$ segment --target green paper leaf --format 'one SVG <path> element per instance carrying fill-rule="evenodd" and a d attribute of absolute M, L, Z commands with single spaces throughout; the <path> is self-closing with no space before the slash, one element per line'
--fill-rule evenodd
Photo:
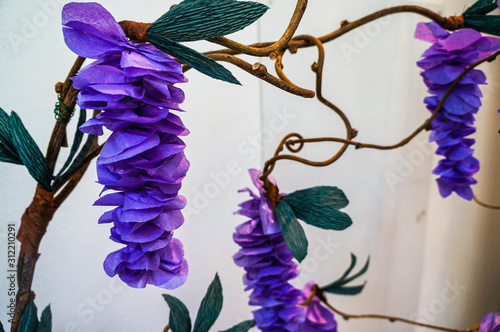
<path fill-rule="evenodd" d="M 196 51 L 180 44 L 170 39 L 165 37 L 148 34 L 148 41 L 162 51 L 176 58 L 202 73 L 211 77 L 217 79 L 231 83 L 241 85 L 238 80 L 234 77 L 230 71 L 215 61 Z"/>
<path fill-rule="evenodd" d="M 269 8 L 265 5 L 256 2 L 246 1 L 224 0 L 184 0 L 171 9 L 150 26 L 147 33 L 148 39 L 151 35 L 160 36 L 178 42 L 194 41 L 214 38 L 233 33 L 243 29 L 261 17 Z"/>
<path fill-rule="evenodd" d="M 54 182 L 53 188 L 55 188 L 56 184 L 61 176 L 67 168 L 71 163 L 73 159 L 81 144 L 83 137 L 84 133 L 78 129 L 86 120 L 86 109 L 81 109 L 72 145 L 70 152 L 65 163 L 56 176 Z"/>
<path fill-rule="evenodd" d="M 496 15 L 468 15 L 464 17 L 465 28 L 470 28 L 480 32 L 489 34 L 497 36 L 500 36 L 500 16 Z"/>
<path fill-rule="evenodd" d="M 23 164 L 12 142 L 12 139 L 10 131 L 10 120 L 8 114 L 4 110 L 0 108 L 0 161 L 5 162 L 21 165 Z"/>
<path fill-rule="evenodd" d="M 339 279 L 328 285 L 321 288 L 325 292 L 332 293 L 342 295 L 356 295 L 360 294 L 363 290 L 365 286 L 366 282 L 362 285 L 356 286 L 344 286 L 354 280 L 355 280 L 366 273 L 369 267 L 370 258 L 368 258 L 366 263 L 364 267 L 357 273 L 350 277 L 348 276 L 356 265 L 357 259 L 355 255 L 351 254 L 351 263 L 349 267 L 343 275 Z"/>
<path fill-rule="evenodd" d="M 50 307 L 50 305 L 48 305 L 43 311 L 41 315 L 40 322 L 39 326 L 38 327 L 37 332 L 51 332 L 52 330 L 52 315 Z"/>
<path fill-rule="evenodd" d="M 202 332 L 208 332 L 211 327 L 217 319 L 222 309 L 223 304 L 223 300 L 222 287 L 218 274 L 216 274 L 214 279 L 208 288 L 207 292 L 201 303 L 196 319 L 194 326 L 193 331 Z"/>
<path fill-rule="evenodd" d="M 5 332 L 5 330 L 0 320 L 0 332 Z"/>
<path fill-rule="evenodd" d="M 9 150 L 8 150 L 2 145 L 0 145 L 0 162 L 4 162 L 14 164 L 22 165 L 22 161 L 16 156 L 12 155 Z"/>
<path fill-rule="evenodd" d="M 38 327 L 39 323 L 37 315 L 37 308 L 34 303 L 33 298 L 30 298 L 30 300 L 25 308 L 24 312 L 21 318 L 20 326 L 18 332 L 36 332 Z"/>
<path fill-rule="evenodd" d="M 280 224 L 283 235 L 288 248 L 294 257 L 301 263 L 307 254 L 308 241 L 304 231 L 301 225 L 299 224 L 291 207 L 282 199 L 278 203 L 276 210 L 277 218 Z"/>
<path fill-rule="evenodd" d="M 345 213 L 337 210 L 344 207 L 349 203 L 346 197 L 342 191 L 336 187 L 321 186 L 297 191 L 282 197 L 280 201 L 287 203 L 293 210 L 297 218 L 309 224 L 323 229 L 334 230 L 343 230 L 352 225 L 352 219 Z"/>
<path fill-rule="evenodd" d="M 94 135 L 89 135 L 86 142 L 77 156 L 69 168 L 66 172 L 55 179 L 52 188 L 54 189 L 67 180 L 78 170 L 81 164 L 91 149 L 93 144 L 94 139 Z"/>
<path fill-rule="evenodd" d="M 253 320 L 248 320 L 238 324 L 227 330 L 221 331 L 219 332 L 247 332 L 255 325 L 255 321 Z"/>
<path fill-rule="evenodd" d="M 170 329 L 174 332 L 191 332 L 191 321 L 188 310 L 182 301 L 181 301 L 175 297 L 166 294 L 162 294 L 167 303 L 170 309 L 169 321 Z"/>
<path fill-rule="evenodd" d="M 13 111 L 10 117 L 10 129 L 13 143 L 23 163 L 26 167 L 31 175 L 44 190 L 50 191 L 51 172 L 47 161 L 39 148 L 25 127 L 17 114 Z"/>
<path fill-rule="evenodd" d="M 479 0 L 470 7 L 463 13 L 464 16 L 474 14 L 487 14 L 497 8 L 498 8 L 497 1 L 498 0 Z"/>

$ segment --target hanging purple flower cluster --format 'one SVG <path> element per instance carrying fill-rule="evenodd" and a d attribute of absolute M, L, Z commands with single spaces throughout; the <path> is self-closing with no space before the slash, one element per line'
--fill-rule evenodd
<path fill-rule="evenodd" d="M 236 228 L 233 240 L 242 248 L 233 257 L 236 264 L 245 269 L 244 282 L 247 290 L 251 290 L 249 305 L 262 307 L 253 312 L 256 325 L 261 331 L 267 332 L 290 331 L 323 331 L 336 332 L 336 323 L 333 319 L 333 314 L 324 316 L 325 312 L 320 307 L 324 309 L 319 302 L 307 309 L 299 305 L 304 299 L 304 293 L 290 285 L 289 281 L 299 275 L 298 265 L 293 261 L 293 257 L 286 244 L 282 234 L 281 229 L 272 209 L 270 201 L 265 197 L 262 181 L 258 179 L 262 173 L 255 170 L 250 170 L 251 177 L 260 194 L 256 194 L 247 188 L 239 192 L 249 192 L 251 199 L 241 204 L 238 213 L 251 219 Z"/>
<path fill-rule="evenodd" d="M 172 238 L 173 232 L 185 222 L 181 212 L 187 202 L 178 193 L 189 166 L 183 152 L 185 145 L 179 136 L 189 134 L 178 116 L 173 114 L 171 110 L 179 110 L 179 104 L 185 99 L 182 90 L 173 86 L 174 83 L 186 82 L 180 65 L 171 57 L 157 50 L 152 45 L 138 44 L 128 41 L 122 29 L 109 12 L 97 3 L 70 3 L 63 8 L 64 37 L 69 48 L 80 56 L 98 60 L 80 71 L 73 81 L 74 87 L 81 90 L 78 99 L 79 107 L 103 110 L 97 117 L 86 122 L 81 128 L 83 132 L 99 135 L 103 133 L 103 126 L 113 132 L 105 144 L 97 161 L 98 182 L 114 192 L 100 198 L 94 205 L 117 206 L 100 218 L 99 223 L 113 223 L 111 239 L 126 246 L 108 256 L 103 264 L 108 276 L 118 276 L 131 287 L 144 288 L 148 283 L 167 289 L 177 288 L 186 281 L 188 270 L 181 241 Z"/>
<path fill-rule="evenodd" d="M 474 124 L 474 116 L 479 110 L 482 95 L 478 85 L 487 83 L 485 75 L 482 71 L 474 69 L 465 76 L 454 89 L 433 122 L 430 141 L 435 141 L 439 147 L 435 153 L 444 157 L 432 173 L 439 176 L 437 181 L 441 196 L 446 197 L 455 192 L 464 199 L 470 200 L 474 197 L 471 185 L 478 183 L 472 176 L 479 170 L 479 162 L 473 155 L 472 146 L 476 140 L 467 137 L 476 131 Z M 425 57 L 416 64 L 423 69 L 422 76 L 430 94 L 424 101 L 430 111 L 434 112 L 447 90 L 455 79 L 469 66 L 496 50 L 500 49 L 500 40 L 492 37 L 485 37 L 475 30 L 469 29 L 461 29 L 451 33 L 442 28 L 435 22 L 418 24 L 415 37 L 434 44 L 421 56 Z"/>

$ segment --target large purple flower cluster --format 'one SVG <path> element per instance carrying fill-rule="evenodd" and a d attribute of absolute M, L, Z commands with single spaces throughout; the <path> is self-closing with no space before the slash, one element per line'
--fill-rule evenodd
<path fill-rule="evenodd" d="M 320 303 L 314 303 L 314 308 L 306 308 L 300 305 L 308 295 L 307 290 L 303 292 L 293 287 L 289 281 L 299 275 L 299 268 L 287 246 L 283 237 L 280 226 L 273 212 L 270 201 L 265 197 L 262 181 L 258 179 L 262 172 L 255 170 L 250 170 L 250 175 L 260 194 L 255 194 L 249 189 L 240 190 L 250 193 L 251 199 L 240 204 L 240 210 L 236 213 L 251 218 L 236 228 L 233 240 L 242 247 L 233 257 L 236 264 L 245 269 L 244 282 L 247 290 L 251 290 L 249 305 L 262 307 L 253 312 L 256 325 L 261 331 L 268 332 L 288 331 L 331 332 L 336 332 L 336 324 L 332 316 L 323 316 L 324 310 Z"/>
<path fill-rule="evenodd" d="M 444 157 L 432 173 L 439 176 L 437 180 L 441 196 L 446 197 L 455 192 L 464 199 L 470 200 L 474 197 L 471 185 L 478 183 L 472 176 L 479 170 L 479 162 L 473 155 L 472 146 L 476 140 L 467 137 L 475 132 L 474 121 L 474 116 L 479 110 L 482 95 L 478 85 L 487 83 L 485 75 L 482 71 L 474 69 L 465 76 L 453 90 L 434 120 L 430 137 L 430 141 L 435 141 L 439 147 L 435 153 Z M 475 30 L 469 29 L 461 29 L 451 33 L 442 28 L 436 22 L 426 23 L 419 23 L 414 37 L 434 44 L 423 54 L 424 58 L 416 64 L 424 70 L 421 74 L 431 96 L 427 97 L 424 101 L 430 111 L 434 112 L 447 90 L 456 78 L 468 67 L 480 59 L 500 48 L 500 40 L 492 37 L 485 37 Z"/>
<path fill-rule="evenodd" d="M 185 145 L 179 136 L 189 134 L 178 116 L 172 113 L 184 99 L 184 93 L 172 84 L 185 82 L 181 66 L 171 57 L 157 50 L 152 46 L 128 41 L 119 24 L 101 5 L 94 3 L 70 3 L 63 8 L 64 37 L 69 48 L 82 57 L 98 59 L 80 71 L 73 81 L 74 87 L 81 90 L 78 99 L 79 107 L 103 110 L 97 117 L 86 122 L 80 129 L 85 132 L 99 135 L 103 133 L 103 126 L 113 132 L 105 144 L 97 161 L 98 182 L 113 192 L 101 198 L 94 204 L 117 207 L 100 217 L 99 223 L 112 223 L 111 239 L 126 246 L 108 256 L 103 264 L 108 276 L 118 276 L 131 287 L 142 288 L 149 284 L 168 289 L 177 288 L 185 282 L 188 270 L 181 241 L 172 238 L 173 232 L 185 222 L 181 212 L 187 202 L 178 193 L 189 166 L 183 152 Z"/>

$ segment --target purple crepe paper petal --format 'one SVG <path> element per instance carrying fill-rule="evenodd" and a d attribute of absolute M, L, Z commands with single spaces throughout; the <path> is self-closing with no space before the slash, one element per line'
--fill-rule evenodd
<path fill-rule="evenodd" d="M 486 84 L 486 77 L 482 71 L 474 69 L 460 80 L 433 121 L 429 141 L 436 141 L 439 147 L 435 153 L 445 157 L 432 172 L 440 177 L 437 180 L 439 191 L 442 197 L 447 197 L 454 192 L 464 199 L 471 200 L 473 196 L 471 186 L 477 182 L 472 176 L 479 170 L 479 162 L 472 155 L 474 141 L 466 137 L 475 132 L 473 125 L 475 120 L 474 116 L 481 105 L 479 84 Z M 462 29 L 450 33 L 442 29 L 437 23 L 433 22 L 418 25 L 415 37 L 434 44 L 423 54 L 424 58 L 416 64 L 423 69 L 422 75 L 431 95 L 423 100 L 430 112 L 434 112 L 437 106 L 454 80 L 471 65 L 500 48 L 500 39 L 491 37 L 485 37 L 475 30 L 469 29 Z"/>

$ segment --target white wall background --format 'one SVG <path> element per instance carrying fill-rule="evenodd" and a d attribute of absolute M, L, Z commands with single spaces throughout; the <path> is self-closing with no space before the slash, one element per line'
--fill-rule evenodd
<path fill-rule="evenodd" d="M 403 149 L 385 152 L 350 149 L 340 161 L 325 169 L 316 169 L 281 161 L 274 172 L 282 190 L 288 192 L 316 185 L 339 186 L 352 201 L 346 210 L 354 220 L 354 226 L 343 232 L 324 232 L 307 227 L 311 255 L 302 263 L 302 274 L 298 286 L 311 279 L 323 285 L 338 278 L 348 266 L 351 251 L 357 255 L 361 264 L 370 254 L 371 262 L 366 290 L 358 297 L 331 297 L 332 304 L 347 312 L 390 314 L 463 329 L 475 323 L 483 315 L 500 307 L 500 269 L 495 259 L 500 248 L 500 213 L 483 209 L 455 197 L 442 200 L 430 172 L 438 160 L 433 157 L 434 147 L 428 143 L 425 132 Z M 234 68 L 230 68 L 244 85 L 239 87 L 217 82 L 193 71 L 188 72 L 190 82 L 182 87 L 187 96 L 182 117 L 191 132 L 186 153 L 192 165 L 181 191 L 189 200 L 188 221 L 175 235 L 184 242 L 191 275 L 184 287 L 170 293 L 182 299 L 194 315 L 213 275 L 219 271 L 224 287 L 225 307 L 213 331 L 225 329 L 251 316 L 241 281 L 243 271 L 234 265 L 231 258 L 238 248 L 232 241 L 233 228 L 245 220 L 232 214 L 246 197 L 236 191 L 251 184 L 245 169 L 262 167 L 285 134 L 299 131 L 304 137 L 344 135 L 340 120 L 318 102 L 289 95 Z M 96 223 L 104 209 L 92 206 L 101 189 L 92 166 L 80 186 L 57 213 L 42 243 L 33 287 L 40 310 L 50 302 L 54 318 L 54 331 L 161 331 L 168 321 L 168 308 L 161 296 L 164 290 L 149 287 L 144 290 L 129 289 L 118 280 L 108 278 L 102 270 L 102 260 L 119 246 L 108 239 L 108 227 Z M 429 115 L 422 102 L 425 90 L 415 63 L 428 44 L 412 39 L 416 23 L 425 19 L 409 14 L 399 14 L 364 27 L 326 46 L 327 58 L 325 72 L 324 95 L 344 110 L 360 133 L 358 140 L 389 145 L 400 140 L 424 121 Z M 0 107 L 17 112 L 44 151 L 54 123 L 52 112 L 56 98 L 53 85 L 64 79 L 75 58 L 63 42 L 59 16 L 64 0 L 1 0 L 0 7 Z M 500 146 L 500 125 L 498 89 L 500 85 L 499 65 L 488 65 L 490 86 L 485 89 L 485 105 L 478 116 L 477 155 L 482 163 L 475 192 L 490 203 L 500 203 L 497 152 Z M 35 185 L 24 168 L 2 164 L 0 175 L 0 271 L 6 271 L 6 223 L 17 223 L 32 197 Z M 388 5 L 387 1 L 313 0 L 297 33 L 319 36 L 335 30 L 343 19 L 354 20 Z M 282 34 L 296 2 L 266 0 L 271 9 L 258 24 L 234 35 L 235 39 L 246 43 L 275 40 Z M 175 1 L 120 1 L 102 0 L 102 4 L 119 20 L 152 21 L 171 6 Z M 309 67 L 316 58 L 315 49 L 284 56 L 285 70 L 291 79 L 303 87 L 314 88 L 314 77 Z M 404 332 L 417 331 L 413 327 L 370 320 L 344 322 L 339 316 L 340 331 L 365 331 Z M 388 4 L 419 4 L 448 14 L 460 13 L 471 1 L 394 1 Z M 304 148 L 305 155 L 319 160 L 326 159 L 337 150 L 338 145 L 325 144 Z M 4 272 L 0 272 L 0 321 L 6 321 L 7 285 Z M 207 43 L 197 43 L 198 50 L 218 49 Z M 400 176 L 403 181 L 389 182 L 390 175 Z"/>

